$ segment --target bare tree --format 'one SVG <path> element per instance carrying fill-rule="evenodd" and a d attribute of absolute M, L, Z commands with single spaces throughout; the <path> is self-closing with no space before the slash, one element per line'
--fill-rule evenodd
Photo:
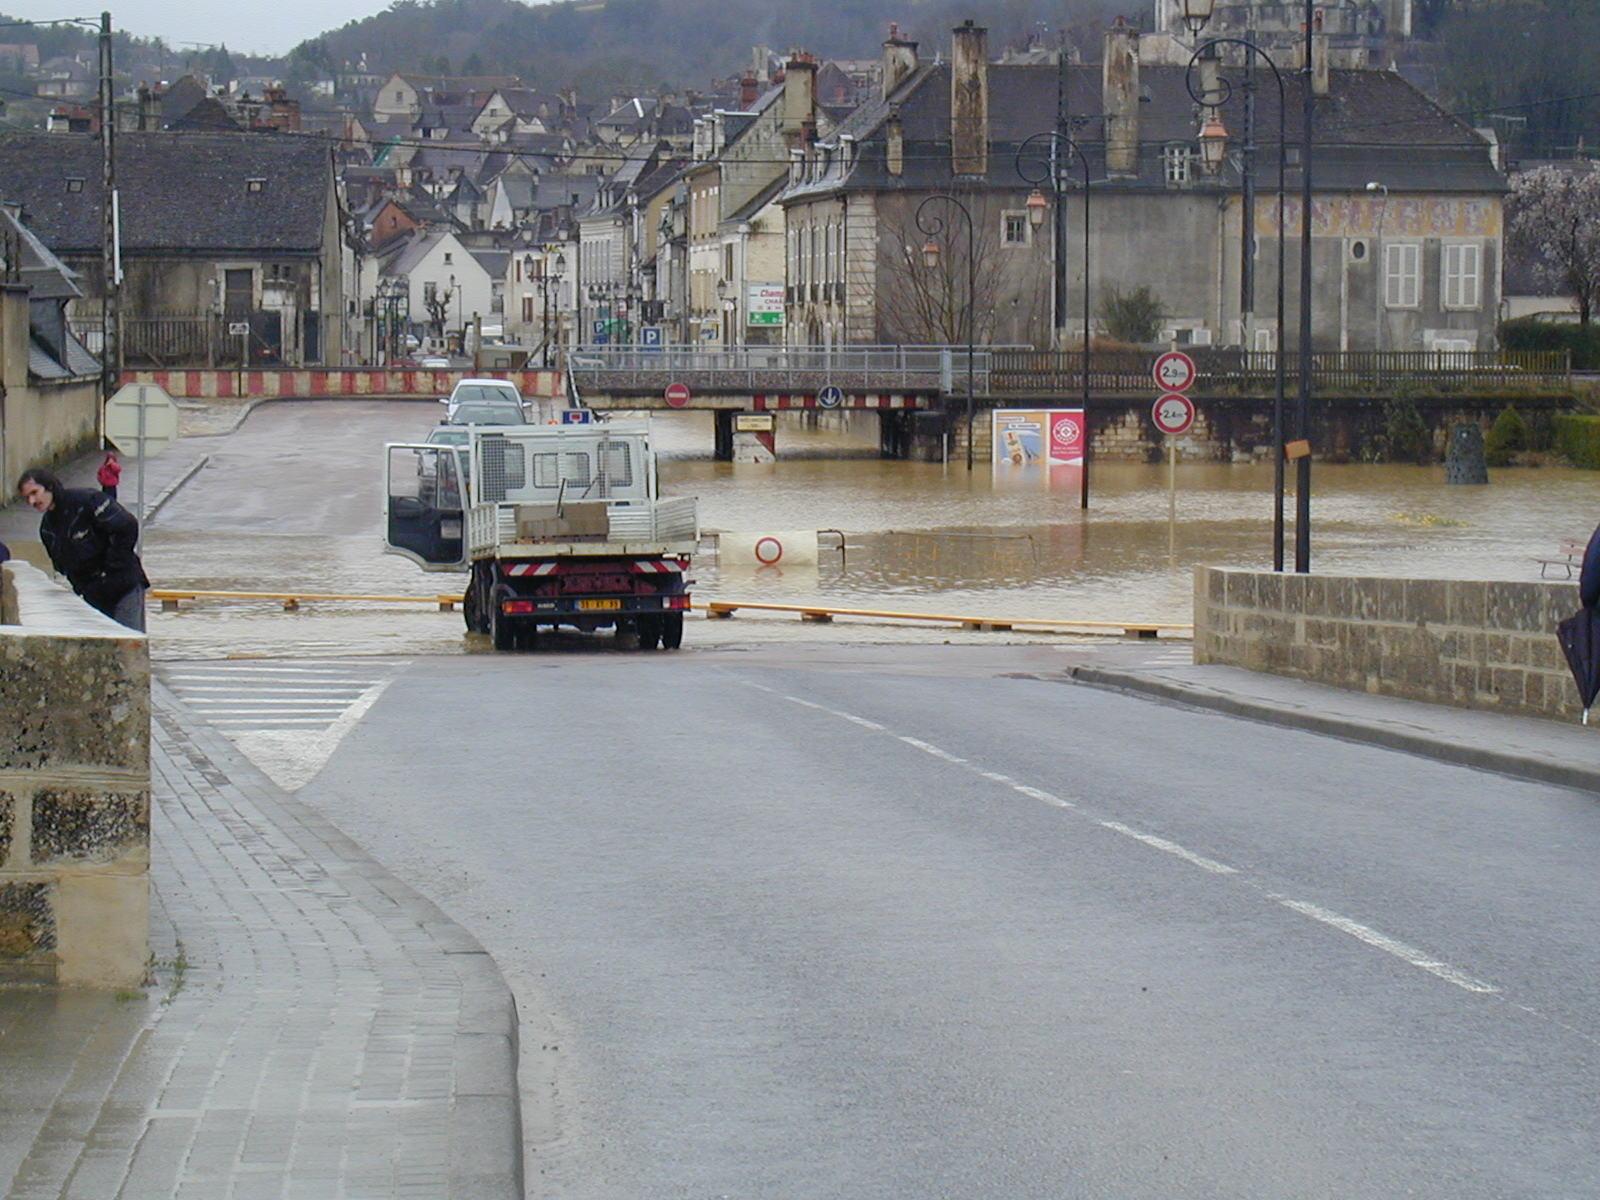
<path fill-rule="evenodd" d="M 1570 170 L 1547 166 L 1515 177 L 1509 205 L 1508 230 L 1508 251 L 1525 261 L 1538 282 L 1561 290 L 1574 297 L 1581 325 L 1588 326 L 1600 295 L 1600 171 L 1586 165 Z"/>
<path fill-rule="evenodd" d="M 445 329 L 450 303 L 454 295 L 454 287 L 447 287 L 442 290 L 430 285 L 425 289 L 424 304 L 429 314 L 429 327 L 434 338 L 443 339 L 445 335 Z"/>
<path fill-rule="evenodd" d="M 1002 281 L 997 258 L 999 233 L 996 222 L 985 219 L 984 206 L 975 198 L 964 198 L 974 217 L 973 237 L 969 248 L 967 223 L 959 211 L 942 205 L 938 214 L 942 226 L 931 236 L 919 230 L 914 221 L 886 222 L 881 233 L 885 253 L 880 261 L 879 306 L 881 328 L 888 340 L 904 344 L 959 345 L 966 343 L 970 327 L 975 344 L 992 340 L 996 322 L 996 307 Z M 938 248 L 932 266 L 925 259 L 925 247 L 930 243 Z M 970 298 L 968 270 L 969 252 L 974 270 Z"/>

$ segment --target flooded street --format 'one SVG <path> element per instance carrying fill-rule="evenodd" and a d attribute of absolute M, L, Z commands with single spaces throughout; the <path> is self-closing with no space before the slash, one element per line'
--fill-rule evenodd
<path fill-rule="evenodd" d="M 710 413 L 655 416 L 664 493 L 697 495 L 703 529 L 754 533 L 841 530 L 846 544 L 842 558 L 828 537 L 814 565 L 755 568 L 702 556 L 693 569 L 698 599 L 788 601 L 992 616 L 1183 622 L 1191 617 L 1192 566 L 1200 562 L 1260 567 L 1270 564 L 1271 470 L 1263 465 L 1179 464 L 1175 521 L 1170 520 L 1166 465 L 1095 463 L 1090 511 L 1079 511 L 1077 474 L 995 480 L 989 468 L 879 460 L 876 416 L 840 417 L 827 429 L 805 429 L 797 415 L 781 418 L 775 466 L 713 463 Z M 461 575 L 423 573 L 405 559 L 380 554 L 381 443 L 425 437 L 438 409 L 424 404 L 354 402 L 267 406 L 232 435 L 195 440 L 212 460 L 159 514 L 148 530 L 146 564 L 157 587 L 422 595 L 458 592 Z M 1591 472 L 1548 469 L 1498 470 L 1487 488 L 1448 487 L 1441 468 L 1318 464 L 1314 472 L 1313 565 L 1317 571 L 1469 578 L 1537 579 L 1536 563 L 1564 537 L 1586 537 L 1600 514 L 1600 480 Z M 412 606 L 326 605 L 291 615 L 267 604 L 200 604 L 179 615 L 151 614 L 160 657 L 254 653 L 452 653 L 463 648 L 461 616 Z M 686 645 L 823 637 L 792 619 L 741 616 L 733 622 L 692 622 Z M 840 623 L 825 635 L 831 640 L 993 640 L 997 635 Z"/>

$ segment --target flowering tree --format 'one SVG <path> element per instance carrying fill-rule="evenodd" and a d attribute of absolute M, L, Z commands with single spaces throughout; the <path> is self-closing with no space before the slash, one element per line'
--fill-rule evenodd
<path fill-rule="evenodd" d="M 1588 325 L 1600 296 L 1600 170 L 1585 166 L 1573 171 L 1546 166 L 1515 177 L 1508 207 L 1508 251 L 1527 262 L 1539 282 L 1558 289 L 1574 297 L 1581 324 Z"/>

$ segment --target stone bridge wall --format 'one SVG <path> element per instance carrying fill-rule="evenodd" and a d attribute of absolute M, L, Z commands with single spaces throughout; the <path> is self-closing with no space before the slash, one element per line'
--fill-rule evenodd
<path fill-rule="evenodd" d="M 0 982 L 32 981 L 105 987 L 132 987 L 143 981 L 148 965 L 150 811 L 150 671 L 146 639 L 107 619 L 29 565 L 11 561 L 0 568 Z"/>
<path fill-rule="evenodd" d="M 1576 583 L 1505 582 L 1282 574 L 1200 566 L 1195 575 L 1195 662 L 1233 665 L 1362 691 L 1473 708 L 1573 720 L 1580 711 L 1576 689 L 1555 636 L 1556 624 L 1579 608 Z"/>

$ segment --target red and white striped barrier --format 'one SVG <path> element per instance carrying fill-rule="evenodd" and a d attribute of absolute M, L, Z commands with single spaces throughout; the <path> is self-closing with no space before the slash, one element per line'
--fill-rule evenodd
<path fill-rule="evenodd" d="M 564 394 L 564 381 L 559 370 L 492 371 L 368 368 L 304 369 L 189 369 L 124 371 L 122 381 L 158 384 L 174 399 L 265 398 L 306 399 L 345 397 L 430 398 L 449 394 L 457 382 L 465 378 L 488 378 L 512 381 L 525 396 L 553 397 Z"/>

